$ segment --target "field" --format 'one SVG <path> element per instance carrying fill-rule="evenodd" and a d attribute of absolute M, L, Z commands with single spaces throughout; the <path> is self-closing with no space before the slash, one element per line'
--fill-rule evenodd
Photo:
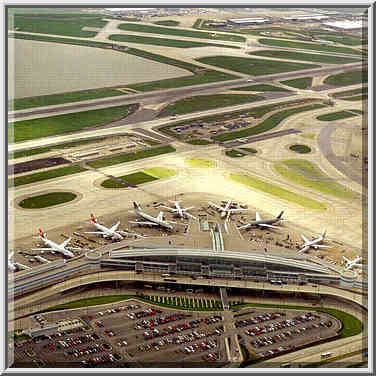
<path fill-rule="evenodd" d="M 368 94 L 368 87 L 360 87 L 362 88 L 350 90 L 334 93 L 331 95 L 335 98 L 348 99 L 350 98 L 342 98 L 344 97 L 361 94 Z"/>
<path fill-rule="evenodd" d="M 249 147 L 245 147 L 247 148 L 240 148 L 241 150 L 254 154 L 258 153 L 257 152 L 257 150 L 253 148 Z"/>
<path fill-rule="evenodd" d="M 339 112 L 335 112 L 318 116 L 317 119 L 321 121 L 333 121 L 347 118 L 356 116 L 358 116 L 353 113 L 348 111 L 337 111 Z"/>
<path fill-rule="evenodd" d="M 326 106 L 322 104 L 313 104 L 301 107 L 288 109 L 281 111 L 272 115 L 259 124 L 251 128 L 245 129 L 240 131 L 230 132 L 212 137 L 212 139 L 218 141 L 222 142 L 232 140 L 238 138 L 254 135 L 268 131 L 274 128 L 281 122 L 288 117 L 301 112 L 315 110 Z"/>
<path fill-rule="evenodd" d="M 212 56 L 196 59 L 200 62 L 229 70 L 246 74 L 253 76 L 260 76 L 307 69 L 319 68 L 319 65 L 278 61 L 274 61 L 261 59 L 257 59 L 229 56 Z"/>
<path fill-rule="evenodd" d="M 133 173 L 118 177 L 117 178 L 122 180 L 132 185 L 137 185 L 142 184 L 153 181 L 158 179 L 150 175 L 143 172 L 137 172 Z M 112 179 L 108 179 L 101 183 L 101 187 L 115 189 L 115 188 L 119 189 L 126 188 L 126 186 L 117 181 L 116 181 Z"/>
<path fill-rule="evenodd" d="M 311 152 L 311 148 L 305 145 L 297 144 L 290 146 L 289 149 L 298 153 L 304 154 L 309 153 Z"/>
<path fill-rule="evenodd" d="M 185 161 L 187 164 L 193 167 L 206 168 L 212 168 L 216 166 L 216 165 L 215 161 L 210 160 L 201 158 L 189 158 L 185 159 Z"/>
<path fill-rule="evenodd" d="M 367 100 L 368 98 L 368 94 L 362 94 L 364 95 L 360 95 L 344 98 L 343 99 L 343 100 L 350 101 Z"/>
<path fill-rule="evenodd" d="M 72 201 L 78 196 L 70 192 L 53 192 L 46 194 L 35 196 L 22 200 L 19 204 L 22 208 L 35 209 L 40 208 L 44 208 Z"/>
<path fill-rule="evenodd" d="M 258 40 L 261 44 L 274 46 L 286 48 L 303 49 L 328 52 L 338 53 L 345 54 L 349 54 L 362 55 L 362 53 L 358 51 L 351 48 L 330 46 L 318 44 L 289 41 L 285 40 L 273 39 L 262 38 Z"/>
<path fill-rule="evenodd" d="M 232 88 L 231 90 L 247 91 L 266 92 L 288 92 L 290 91 L 284 88 L 271 85 L 267 84 L 255 84 L 257 85 L 245 86 L 237 88 Z"/>
<path fill-rule="evenodd" d="M 286 85 L 289 86 L 300 89 L 306 89 L 312 86 L 312 77 L 302 77 L 304 78 L 299 78 L 291 80 L 281 81 L 281 83 Z"/>
<path fill-rule="evenodd" d="M 182 40 L 178 40 L 163 38 L 149 37 L 134 35 L 130 35 L 114 34 L 109 37 L 109 39 L 114 41 L 123 42 L 143 44 L 164 46 L 168 47 L 183 48 L 191 48 L 200 47 L 215 46 L 225 48 L 241 48 L 237 46 L 224 45 L 220 44 L 208 43 L 204 43 L 192 41 Z"/>
<path fill-rule="evenodd" d="M 42 181 L 68 175 L 79 173 L 87 170 L 86 169 L 76 165 L 71 166 L 54 169 L 26 175 L 8 179 L 8 187 L 18 186 Z"/>
<path fill-rule="evenodd" d="M 176 171 L 174 170 L 162 167 L 153 167 L 151 168 L 145 169 L 144 172 L 145 173 L 157 179 L 159 179 L 168 178 L 176 175 Z"/>
<path fill-rule="evenodd" d="M 356 59 L 338 56 L 334 56 L 319 54 L 313 54 L 294 52 L 288 51 L 266 50 L 258 51 L 250 53 L 254 55 L 266 57 L 278 58 L 292 60 L 297 60 L 313 62 L 317 63 L 336 64 L 341 64 L 354 63 L 360 61 L 360 58 Z"/>
<path fill-rule="evenodd" d="M 107 23 L 107 21 L 101 21 L 102 17 L 97 15 L 69 14 L 52 14 L 34 15 L 28 14 L 30 15 L 14 15 L 14 29 L 18 31 L 46 34 L 52 34 L 76 37 L 95 37 L 98 32 L 92 31 L 83 31 L 82 28 L 86 26 L 91 27 L 103 28 Z"/>
<path fill-rule="evenodd" d="M 146 158 L 152 157 L 167 153 L 174 152 L 176 151 L 171 145 L 164 146 L 145 150 L 132 153 L 125 154 L 117 156 L 105 158 L 87 163 L 90 166 L 94 168 L 100 168 L 136 160 Z"/>
<path fill-rule="evenodd" d="M 327 77 L 324 81 L 325 84 L 336 86 L 345 86 L 363 83 L 367 83 L 368 81 L 368 71 L 354 71 L 350 72 L 346 72 L 333 75 Z"/>
<path fill-rule="evenodd" d="M 317 201 L 293 192 L 287 190 L 277 185 L 266 182 L 257 178 L 251 177 L 250 175 L 242 174 L 230 174 L 229 178 L 234 181 L 241 184 L 245 185 L 249 187 L 277 197 L 287 201 L 292 202 L 306 208 L 310 209 L 325 210 L 326 208 L 323 204 Z"/>
<path fill-rule="evenodd" d="M 314 133 L 303 133 L 305 134 L 300 134 L 301 137 L 308 139 L 314 140 L 316 136 Z"/>
<path fill-rule="evenodd" d="M 36 119 L 13 122 L 8 123 L 8 134 L 9 142 L 17 142 L 45 137 L 57 135 L 81 130 L 107 124 L 124 118 L 128 116 L 130 112 L 130 105 L 121 105 L 123 106 L 110 107 L 102 109 L 79 112 Z"/>
<path fill-rule="evenodd" d="M 343 199 L 353 199 L 357 197 L 355 193 L 347 189 L 334 181 L 320 170 L 316 165 L 309 161 L 298 159 L 294 159 L 290 160 L 275 163 L 275 170 L 286 179 L 298 185 L 312 189 L 328 195 Z"/>
<path fill-rule="evenodd" d="M 237 158 L 246 156 L 247 154 L 241 152 L 237 150 L 231 149 L 233 150 L 229 150 L 225 152 L 225 155 L 232 158 Z"/>
<path fill-rule="evenodd" d="M 164 117 L 173 115 L 177 115 L 207 110 L 214 108 L 218 108 L 247 103 L 263 100 L 265 97 L 248 94 L 217 94 L 215 95 L 199 95 L 194 97 L 186 98 L 170 104 L 163 109 L 158 115 L 158 117 Z"/>
<path fill-rule="evenodd" d="M 201 139 L 197 139 L 195 140 L 186 141 L 186 143 L 193 145 L 206 145 L 211 144 L 213 143 L 207 140 Z"/>
<path fill-rule="evenodd" d="M 173 20 L 165 20 L 161 21 L 157 21 L 153 23 L 157 25 L 167 26 L 171 26 L 172 27 L 177 26 L 181 23 L 180 22 Z"/>
<path fill-rule="evenodd" d="M 144 33 L 149 33 L 165 35 L 172 35 L 184 37 L 199 38 L 220 40 L 238 42 L 245 42 L 245 38 L 241 36 L 234 35 L 220 34 L 216 34 L 214 37 L 211 33 L 191 30 L 185 30 L 172 28 L 168 28 L 138 24 L 130 23 L 119 24 L 119 29 L 129 31 Z"/>

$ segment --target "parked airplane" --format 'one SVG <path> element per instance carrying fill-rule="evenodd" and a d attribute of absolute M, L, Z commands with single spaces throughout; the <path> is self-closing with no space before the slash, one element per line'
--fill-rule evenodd
<path fill-rule="evenodd" d="M 35 256 L 34 256 L 36 260 L 40 261 L 42 263 L 50 263 L 50 261 L 42 257 L 42 256 L 37 255 Z"/>
<path fill-rule="evenodd" d="M 246 229 L 247 229 L 253 226 L 263 227 L 270 228 L 274 228 L 278 229 L 280 227 L 271 225 L 280 221 L 283 221 L 282 216 L 284 212 L 283 210 L 277 217 L 269 219 L 262 219 L 259 213 L 257 211 L 256 214 L 256 219 L 242 226 L 238 227 L 239 230 Z"/>
<path fill-rule="evenodd" d="M 169 207 L 162 205 L 159 206 L 163 208 L 164 208 L 178 215 L 179 217 L 184 218 L 191 217 L 189 218 L 198 219 L 188 212 L 188 210 L 192 209 L 195 207 L 182 208 L 180 205 L 180 201 L 169 201 L 174 204 L 174 208 Z"/>
<path fill-rule="evenodd" d="M 51 251 L 51 253 L 53 253 L 57 252 L 63 254 L 63 255 L 71 258 L 75 257 L 73 253 L 70 250 L 78 250 L 82 248 L 75 248 L 69 247 L 70 251 L 66 247 L 71 240 L 71 237 L 67 239 L 63 242 L 60 244 L 58 244 L 52 241 L 47 238 L 47 234 L 42 231 L 42 229 L 39 229 L 39 237 L 43 242 L 43 243 L 49 247 L 50 248 L 36 248 L 31 250 L 47 251 Z"/>
<path fill-rule="evenodd" d="M 141 225 L 158 226 L 164 227 L 165 228 L 169 230 L 173 230 L 173 225 L 171 224 L 176 224 L 176 222 L 173 222 L 164 220 L 164 216 L 162 211 L 159 213 L 157 217 L 153 217 L 153 216 L 146 213 L 142 212 L 140 205 L 136 202 L 133 202 L 134 208 L 137 214 L 141 217 L 145 219 L 147 221 L 130 221 L 130 223 L 133 223 Z"/>
<path fill-rule="evenodd" d="M 350 270 L 354 267 L 361 267 L 362 265 L 363 264 L 358 264 L 358 260 L 359 261 L 363 258 L 359 256 L 358 255 L 355 259 L 351 260 L 350 260 L 344 256 L 343 255 L 343 259 L 344 259 L 346 263 L 345 270 Z"/>
<path fill-rule="evenodd" d="M 232 206 L 233 204 L 231 199 L 230 198 L 224 206 L 220 206 L 215 204 L 211 202 L 209 202 L 209 205 L 213 207 L 219 211 L 221 215 L 221 219 L 222 218 L 226 217 L 227 220 L 232 213 L 236 212 L 240 212 L 249 209 L 232 209 Z"/>
<path fill-rule="evenodd" d="M 31 268 L 22 264 L 18 263 L 12 263 L 10 260 L 12 257 L 14 253 L 15 252 L 10 252 L 8 256 L 8 268 L 9 270 L 14 272 L 18 270 L 18 269 L 31 270 Z"/>
<path fill-rule="evenodd" d="M 302 233 L 301 236 L 304 241 L 304 244 L 302 245 L 300 250 L 298 253 L 304 252 L 311 248 L 311 247 L 315 249 L 322 248 L 330 248 L 330 246 L 329 246 L 318 244 L 319 243 L 325 239 L 326 233 L 326 229 L 321 236 L 318 237 L 311 240 L 307 239 Z"/>
<path fill-rule="evenodd" d="M 123 231 L 117 230 L 120 224 L 120 220 L 114 225 L 110 228 L 107 228 L 106 226 L 99 224 L 97 220 L 94 215 L 95 214 L 90 213 L 91 220 L 90 218 L 91 222 L 99 231 L 87 232 L 84 233 L 91 234 L 96 234 L 101 235 L 106 239 L 111 239 L 115 241 L 119 241 L 124 239 L 124 237 L 131 236 L 141 236 L 135 233 L 130 233 Z"/>

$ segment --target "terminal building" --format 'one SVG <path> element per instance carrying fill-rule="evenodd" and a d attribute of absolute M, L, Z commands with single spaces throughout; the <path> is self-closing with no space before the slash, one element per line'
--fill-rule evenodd
<path fill-rule="evenodd" d="M 230 25 L 239 26 L 249 26 L 254 25 L 271 24 L 272 22 L 271 20 L 264 18 L 258 17 L 254 17 L 256 18 L 251 18 L 233 19 L 229 19 L 228 22 Z"/>
<path fill-rule="evenodd" d="M 329 16 L 325 15 L 317 14 L 319 15 L 298 15 L 286 17 L 283 18 L 284 21 L 289 22 L 307 22 L 311 21 L 311 22 L 324 20 L 329 19 Z"/>

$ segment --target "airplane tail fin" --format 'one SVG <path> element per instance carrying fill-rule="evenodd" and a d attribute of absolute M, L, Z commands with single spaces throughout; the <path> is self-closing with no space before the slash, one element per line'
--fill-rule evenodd
<path fill-rule="evenodd" d="M 277 218 L 280 219 L 281 219 L 284 212 L 285 211 L 281 211 L 281 213 L 279 214 Z"/>
<path fill-rule="evenodd" d="M 39 233 L 41 238 L 47 238 L 46 233 L 43 232 L 42 229 L 39 229 Z"/>
<path fill-rule="evenodd" d="M 8 256 L 8 260 L 10 260 L 12 257 L 14 253 L 14 251 L 10 252 Z"/>
<path fill-rule="evenodd" d="M 322 235 L 323 238 L 325 238 L 327 230 L 324 230 L 323 234 Z"/>
<path fill-rule="evenodd" d="M 133 204 L 136 211 L 141 209 L 139 204 L 138 203 L 134 201 Z"/>
<path fill-rule="evenodd" d="M 90 216 L 91 220 L 93 223 L 97 223 L 97 219 L 95 217 L 93 213 L 91 213 Z"/>

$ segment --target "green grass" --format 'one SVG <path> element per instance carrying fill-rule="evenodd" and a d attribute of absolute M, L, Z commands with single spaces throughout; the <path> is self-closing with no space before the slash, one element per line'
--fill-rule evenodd
<path fill-rule="evenodd" d="M 317 119 L 321 121 L 334 121 L 336 120 L 343 119 L 356 116 L 355 114 L 348 111 L 337 111 L 339 112 L 335 112 L 318 116 Z"/>
<path fill-rule="evenodd" d="M 247 154 L 241 152 L 237 150 L 231 149 L 233 150 L 229 150 L 225 152 L 225 155 L 232 158 L 237 158 L 246 156 Z"/>
<path fill-rule="evenodd" d="M 303 154 L 309 153 L 311 152 L 311 148 L 305 145 L 297 144 L 290 146 L 289 149 L 295 152 Z"/>
<path fill-rule="evenodd" d="M 331 363 L 336 361 L 348 358 L 358 354 L 362 354 L 366 349 L 361 349 L 359 350 L 353 351 L 348 353 L 342 354 L 338 356 L 332 357 L 331 358 L 322 360 L 318 362 L 309 363 L 302 366 L 304 368 L 315 368 L 320 367 L 325 364 Z"/>
<path fill-rule="evenodd" d="M 358 46 L 363 45 L 368 43 L 368 41 L 358 38 L 343 36 L 339 36 L 325 35 L 326 34 L 322 35 L 317 39 L 339 43 L 346 45 L 353 46 Z"/>
<path fill-rule="evenodd" d="M 123 106 L 110 107 L 94 110 L 72 113 L 43 118 L 13 122 L 8 123 L 8 132 L 9 142 L 17 142 L 45 137 L 57 135 L 72 132 L 76 132 L 80 130 L 107 124 L 124 118 L 129 114 L 129 109 L 130 105 L 121 105 Z"/>
<path fill-rule="evenodd" d="M 267 84 L 255 84 L 257 85 L 245 86 L 246 87 L 232 88 L 231 90 L 247 91 L 266 92 L 288 92 L 290 91 L 284 88 L 271 85 Z"/>
<path fill-rule="evenodd" d="M 140 171 L 141 172 L 137 172 L 118 177 L 120 179 L 130 184 L 137 185 L 138 185 L 153 181 L 159 179 L 150 175 Z M 109 188 L 113 189 L 116 188 L 120 188 L 122 189 L 127 187 L 125 186 L 119 182 L 112 179 L 107 179 L 101 183 L 101 186 L 105 188 Z"/>
<path fill-rule="evenodd" d="M 157 25 L 167 26 L 171 26 L 172 27 L 177 26 L 181 23 L 180 22 L 173 20 L 164 20 L 160 21 L 157 21 L 153 23 Z"/>
<path fill-rule="evenodd" d="M 360 57 L 356 59 L 338 56 L 334 56 L 319 54 L 313 54 L 294 52 L 290 51 L 266 50 L 263 50 L 250 53 L 252 55 L 267 57 L 277 58 L 293 60 L 309 61 L 311 62 L 331 64 L 341 64 L 354 63 L 360 61 Z"/>
<path fill-rule="evenodd" d="M 314 140 L 316 136 L 314 133 L 303 133 L 305 134 L 300 134 L 301 137 L 308 139 Z"/>
<path fill-rule="evenodd" d="M 30 174 L 8 179 L 8 187 L 18 186 L 42 181 L 68 175 L 79 173 L 87 170 L 86 169 L 76 165 L 72 166 L 53 169 L 44 171 L 36 173 Z"/>
<path fill-rule="evenodd" d="M 273 39 L 262 38 L 258 40 L 261 44 L 280 47 L 286 48 L 303 49 L 319 51 L 334 52 L 332 53 L 350 54 L 361 55 L 362 53 L 358 51 L 351 48 L 343 47 L 328 46 L 324 45 L 309 43 L 290 41 L 285 40 Z"/>
<path fill-rule="evenodd" d="M 52 14 L 46 14 L 42 15 L 14 15 L 14 29 L 20 31 L 47 34 L 52 34 L 76 37 L 86 37 L 90 38 L 96 36 L 97 32 L 93 31 L 83 31 L 82 28 L 86 26 L 91 27 L 103 28 L 107 23 L 107 21 L 102 21 L 102 16 L 82 15 L 73 15 L 66 14 L 62 15 Z"/>
<path fill-rule="evenodd" d="M 224 48 L 234 48 L 238 49 L 241 47 L 220 44 L 210 43 L 205 43 L 192 41 L 182 40 L 177 40 L 164 38 L 148 37 L 136 35 L 130 35 L 114 34 L 109 37 L 109 39 L 114 41 L 123 42 L 143 44 L 163 46 L 169 47 L 182 48 L 192 48 L 199 47 L 216 46 Z"/>
<path fill-rule="evenodd" d="M 46 194 L 30 197 L 23 200 L 18 204 L 23 208 L 33 209 L 50 207 L 56 205 L 72 201 L 78 196 L 70 192 L 52 192 Z"/>
<path fill-rule="evenodd" d="M 176 171 L 172 169 L 170 169 L 163 167 L 154 167 L 146 169 L 143 172 L 157 179 L 161 179 L 168 178 L 172 177 L 176 175 Z"/>
<path fill-rule="evenodd" d="M 352 101 L 367 100 L 368 98 L 368 94 L 362 94 L 364 95 L 360 95 L 344 98 L 342 99 L 348 101 Z"/>
<path fill-rule="evenodd" d="M 333 75 L 327 77 L 324 81 L 325 84 L 336 86 L 345 86 L 368 82 L 368 71 L 354 71 L 350 72 L 346 72 Z"/>
<path fill-rule="evenodd" d="M 324 173 L 313 163 L 309 161 L 300 159 L 291 159 L 275 163 L 275 170 L 286 179 L 298 185 L 315 190 L 328 195 L 343 199 L 354 199 L 358 196 L 354 192 L 337 183 Z"/>
<path fill-rule="evenodd" d="M 230 132 L 212 137 L 212 139 L 218 141 L 222 142 L 249 136 L 254 135 L 268 131 L 274 128 L 279 124 L 285 119 L 295 114 L 306 111 L 310 111 L 321 108 L 325 107 L 325 105 L 319 104 L 314 104 L 306 106 L 288 109 L 278 112 L 272 115 L 259 124 L 251 128 L 245 129 L 240 131 Z"/>
<path fill-rule="evenodd" d="M 192 24 L 192 28 L 197 29 L 199 29 L 201 24 L 203 20 L 201 18 L 197 18 L 193 25 Z"/>
<path fill-rule="evenodd" d="M 201 158 L 188 158 L 184 161 L 188 164 L 193 167 L 206 168 L 212 168 L 216 166 L 216 165 L 215 161 L 210 160 Z"/>
<path fill-rule="evenodd" d="M 253 148 L 249 147 L 245 148 L 240 148 L 241 150 L 254 154 L 258 153 L 257 152 L 257 150 Z"/>
<path fill-rule="evenodd" d="M 334 93 L 331 95 L 335 98 L 340 98 L 345 99 L 341 97 L 343 97 L 355 95 L 362 94 L 368 94 L 368 87 L 361 87 L 361 88 L 350 90 Z"/>
<path fill-rule="evenodd" d="M 230 174 L 230 179 L 236 182 L 247 186 L 254 189 L 259 190 L 270 195 L 275 196 L 282 199 L 287 201 L 292 202 L 301 206 L 309 209 L 322 210 L 326 209 L 325 205 L 317 201 L 293 192 L 287 190 L 277 185 L 266 182 L 257 178 L 251 177 L 250 175 L 242 174 Z"/>
<path fill-rule="evenodd" d="M 112 157 L 105 158 L 90 162 L 86 163 L 90 166 L 94 168 L 100 168 L 115 165 L 113 164 L 118 164 L 136 160 L 146 158 L 152 157 L 176 151 L 176 149 L 169 145 L 165 146 L 135 152 Z"/>
<path fill-rule="evenodd" d="M 156 26 L 152 26 L 140 24 L 129 23 L 119 24 L 119 29 L 129 31 L 144 33 L 150 33 L 164 35 L 172 35 L 185 37 L 210 39 L 230 41 L 237 42 L 245 42 L 245 38 L 241 36 L 233 35 L 221 34 L 217 34 L 214 37 L 211 33 L 193 30 L 186 30 L 171 28 L 164 28 Z"/>
<path fill-rule="evenodd" d="M 255 95 L 247 94 L 218 94 L 214 95 L 213 94 L 209 95 L 200 95 L 192 97 L 182 99 L 176 102 L 170 104 L 165 107 L 158 115 L 158 117 L 165 117 L 173 115 L 178 115 L 217 108 L 253 102 L 265 99 L 264 97 Z"/>
<path fill-rule="evenodd" d="M 304 78 L 299 78 L 291 80 L 281 81 L 282 84 L 296 88 L 301 89 L 306 89 L 312 86 L 312 81 L 313 77 L 302 77 Z"/>
<path fill-rule="evenodd" d="M 196 60 L 200 62 L 229 70 L 246 74 L 253 76 L 260 76 L 301 70 L 318 68 L 321 66 L 310 64 L 298 63 L 260 59 L 247 58 L 231 56 L 212 56 L 196 59 Z"/>
<path fill-rule="evenodd" d="M 184 141 L 187 143 L 193 145 L 204 145 L 213 144 L 213 143 L 207 140 L 199 139 L 195 139 L 197 140 Z"/>

